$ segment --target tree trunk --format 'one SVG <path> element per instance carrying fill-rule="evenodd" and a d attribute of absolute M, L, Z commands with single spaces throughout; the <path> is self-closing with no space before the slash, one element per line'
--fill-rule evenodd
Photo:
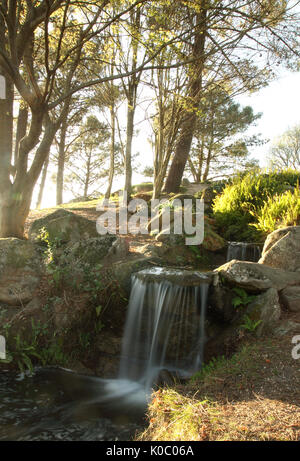
<path fill-rule="evenodd" d="M 0 177 L 0 188 L 6 189 L 10 183 L 9 177 L 11 172 L 12 150 L 13 126 L 13 111 L 14 93 L 14 89 L 13 85 L 10 80 L 6 76 L 4 72 L 0 69 L 0 73 L 5 77 L 6 83 L 6 99 L 0 99 L 0 158 L 1 162 Z"/>
<path fill-rule="evenodd" d="M 9 180 L 8 187 L 4 188 L 0 182 L 0 201 L 1 205 L 0 212 L 0 238 L 15 237 L 22 239 L 24 235 L 24 228 L 25 222 L 30 210 L 33 190 L 42 170 L 45 161 L 48 155 L 57 129 L 56 125 L 47 120 L 45 126 L 45 130 L 43 138 L 37 150 L 33 161 L 28 172 L 25 168 L 20 172 L 19 168 L 13 185 Z M 30 152 L 36 140 L 37 133 L 39 132 L 41 123 L 40 120 L 35 120 L 35 126 L 31 126 L 27 139 L 24 138 L 20 145 L 20 155 L 18 159 L 18 164 L 27 165 L 26 152 Z"/>
<path fill-rule="evenodd" d="M 46 181 L 47 174 L 49 163 L 49 155 L 48 155 L 43 168 L 41 182 L 39 190 L 39 192 L 36 207 L 38 209 L 40 209 L 43 197 L 44 190 Z"/>
<path fill-rule="evenodd" d="M 168 174 L 165 186 L 165 190 L 167 193 L 178 192 L 184 171 L 189 155 L 198 116 L 197 112 L 200 103 L 202 86 L 202 76 L 204 65 L 205 34 L 206 20 L 207 13 L 206 9 L 203 9 L 196 17 L 198 28 L 193 48 L 193 57 L 197 59 L 196 64 L 192 66 L 190 88 L 188 95 L 188 99 L 192 100 L 192 107 L 187 110 L 184 119 L 181 129 L 179 138 Z"/>
<path fill-rule="evenodd" d="M 88 191 L 90 182 L 91 166 L 91 160 L 92 152 L 90 152 L 87 159 L 86 169 L 87 167 L 86 174 L 84 188 L 84 197 L 87 201 L 88 197 Z"/>
<path fill-rule="evenodd" d="M 67 119 L 62 122 L 60 133 L 58 160 L 57 178 L 56 183 L 56 205 L 61 205 L 63 202 L 64 174 L 65 160 L 66 153 L 65 155 L 66 139 L 67 130 L 68 126 L 67 123 Z"/>
<path fill-rule="evenodd" d="M 137 74 L 133 73 L 133 75 L 129 78 L 129 82 L 126 91 L 128 105 L 127 114 L 127 131 L 126 138 L 125 161 L 125 182 L 124 189 L 127 193 L 127 198 L 131 198 L 132 188 L 132 144 L 134 129 L 134 119 L 137 101 L 137 90 L 141 77 L 141 73 Z M 133 34 L 131 42 L 132 56 L 132 63 L 131 68 L 132 72 L 136 71 L 138 59 L 139 42 Z M 141 10 L 137 8 L 136 12 L 131 10 L 130 17 L 130 22 L 137 35 L 140 33 L 141 22 Z"/>
<path fill-rule="evenodd" d="M 17 164 L 17 160 L 20 142 L 22 138 L 26 135 L 27 124 L 28 120 L 28 109 L 27 107 L 23 108 L 20 106 L 19 111 L 17 125 L 14 154 L 14 166 L 18 165 Z"/>
<path fill-rule="evenodd" d="M 135 108 L 132 104 L 133 101 L 128 101 L 127 122 L 126 146 L 125 155 L 125 182 L 124 189 L 127 193 L 127 197 L 130 198 L 132 191 L 132 144 L 134 128 L 134 118 Z"/>
<path fill-rule="evenodd" d="M 0 196 L 1 205 L 0 214 L 0 238 L 4 238 L 13 237 L 21 239 L 25 238 L 24 237 L 24 228 L 25 222 L 29 213 L 31 201 L 32 193 L 30 193 L 30 190 L 24 191 L 24 190 L 16 192 L 12 185 L 11 190 L 6 194 Z"/>
<path fill-rule="evenodd" d="M 25 223 L 28 213 L 23 212 L 23 213 L 19 210 L 18 206 L 7 206 L 3 205 L 1 208 L 0 231 L 1 238 L 6 238 L 13 237 L 21 239 L 25 238 L 24 237 L 24 227 Z"/>
<path fill-rule="evenodd" d="M 114 177 L 115 163 L 115 134 L 116 130 L 115 125 L 115 112 L 114 105 L 112 105 L 110 109 L 111 119 L 111 135 L 110 156 L 110 164 L 109 171 L 108 186 L 105 194 L 105 198 L 108 199 L 110 198 L 112 187 Z"/>
<path fill-rule="evenodd" d="M 171 164 L 165 186 L 165 190 L 167 193 L 178 192 L 187 161 L 189 155 L 196 123 L 197 117 L 196 113 L 194 112 L 188 116 L 183 124 L 181 131 L 180 137 L 176 147 L 175 153 Z"/>

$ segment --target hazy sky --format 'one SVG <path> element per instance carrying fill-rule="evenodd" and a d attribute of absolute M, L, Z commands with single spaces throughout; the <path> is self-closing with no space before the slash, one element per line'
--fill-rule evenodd
<path fill-rule="evenodd" d="M 248 131 L 254 133 L 261 133 L 263 137 L 271 140 L 283 133 L 288 128 L 300 123 L 300 72 L 295 73 L 285 72 L 285 76 L 271 83 L 269 86 L 250 96 L 239 97 L 238 102 L 243 105 L 249 105 L 253 107 L 255 113 L 259 112 L 263 113 L 262 117 L 256 122 L 257 126 Z M 266 155 L 269 149 L 271 142 L 263 146 L 254 148 L 252 152 L 254 157 L 259 158 L 261 167 L 266 166 Z"/>

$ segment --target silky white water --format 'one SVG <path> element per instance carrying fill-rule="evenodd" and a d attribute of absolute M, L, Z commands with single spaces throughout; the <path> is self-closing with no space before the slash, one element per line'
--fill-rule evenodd
<path fill-rule="evenodd" d="M 143 278 L 133 277 L 132 286 L 124 334 L 120 366 L 119 379 L 140 382 L 146 389 L 150 388 L 163 368 L 181 375 L 191 375 L 200 368 L 203 360 L 203 349 L 205 338 L 205 315 L 209 283 L 204 279 L 199 286 L 184 286 L 175 284 L 163 279 L 159 281 L 147 281 L 147 277 Z"/>

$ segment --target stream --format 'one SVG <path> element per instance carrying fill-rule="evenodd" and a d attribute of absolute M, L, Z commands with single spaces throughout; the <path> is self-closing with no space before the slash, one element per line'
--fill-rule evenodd
<path fill-rule="evenodd" d="M 147 398 L 144 388 L 137 383 L 124 380 L 107 380 L 76 374 L 63 369 L 49 368 L 35 369 L 33 376 L 26 376 L 9 372 L 1 372 L 0 377 L 0 441 L 71 441 L 75 440 L 90 441 L 127 441 L 132 439 L 137 431 L 142 429 L 147 402 Z"/>

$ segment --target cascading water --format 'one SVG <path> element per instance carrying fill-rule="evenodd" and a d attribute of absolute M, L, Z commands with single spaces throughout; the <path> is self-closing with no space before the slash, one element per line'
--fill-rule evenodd
<path fill-rule="evenodd" d="M 227 257 L 227 262 L 228 262 L 234 259 L 242 261 L 247 261 L 256 262 L 260 259 L 261 253 L 261 249 L 259 245 L 253 243 L 239 242 L 228 242 Z"/>
<path fill-rule="evenodd" d="M 204 330 L 205 315 L 209 282 L 209 278 L 203 274 L 195 272 L 179 271 L 156 268 L 139 272 L 133 278 L 126 324 L 124 333 L 119 379 L 139 382 L 147 389 L 149 389 L 161 370 L 165 369 L 183 375 L 189 375 L 200 368 L 203 358 Z"/>
<path fill-rule="evenodd" d="M 186 377 L 200 368 L 203 358 L 204 330 L 206 303 L 210 277 L 199 272 L 168 270 L 162 267 L 138 272 L 133 278 L 129 307 L 123 341 L 123 348 L 118 379 L 102 379 L 90 376 L 79 375 L 70 371 L 53 369 L 36 369 L 33 378 L 19 380 L 9 374 L 0 376 L 0 440 L 129 440 L 143 421 L 152 386 L 162 368 Z"/>

